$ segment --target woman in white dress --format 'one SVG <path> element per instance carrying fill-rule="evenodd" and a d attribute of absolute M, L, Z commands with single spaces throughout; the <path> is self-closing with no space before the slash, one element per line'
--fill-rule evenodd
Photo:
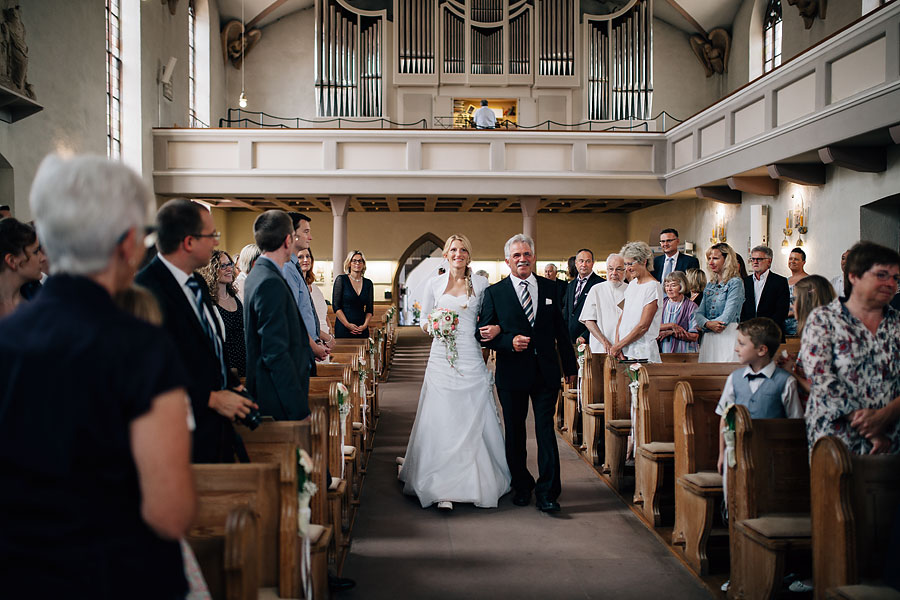
<path fill-rule="evenodd" d="M 661 309 L 663 294 L 661 286 L 649 270 L 653 256 L 650 248 L 645 242 L 629 242 L 621 249 L 620 254 L 624 258 L 626 270 L 630 277 L 630 281 L 624 295 L 624 304 L 616 332 L 616 341 L 610 350 L 610 354 L 629 359 L 646 359 L 650 362 L 661 362 L 657 341 L 662 315 Z"/>
<path fill-rule="evenodd" d="M 452 509 L 452 502 L 469 503 L 486 508 L 496 507 L 500 497 L 509 491 L 511 479 L 505 456 L 505 446 L 498 412 L 493 397 L 491 376 L 485 365 L 480 345 L 475 336 L 477 317 L 487 280 L 479 275 L 473 276 L 469 267 L 471 244 L 463 235 L 453 235 L 445 242 L 444 255 L 450 265 L 448 271 L 433 278 L 426 284 L 422 307 L 423 322 L 427 322 L 427 316 L 437 307 L 454 311 L 460 316 L 456 332 L 457 358 L 451 367 L 447 347 L 439 338 L 433 341 L 421 391 L 417 413 L 399 476 L 404 483 L 403 493 L 417 496 L 423 509 L 437 502 L 440 509 Z M 499 333 L 499 326 L 483 327 L 482 338 L 491 339 Z"/>

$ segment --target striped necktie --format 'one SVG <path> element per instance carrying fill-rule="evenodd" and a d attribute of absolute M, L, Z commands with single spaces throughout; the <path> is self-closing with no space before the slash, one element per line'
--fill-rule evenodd
<path fill-rule="evenodd" d="M 200 282 L 194 277 L 190 277 L 185 284 L 191 291 L 194 297 L 196 306 L 200 317 L 199 319 L 201 326 L 213 345 L 216 356 L 220 365 L 220 371 L 223 386 L 227 384 L 226 370 L 223 355 L 222 341 L 213 328 L 206 316 Z"/>
<path fill-rule="evenodd" d="M 521 281 L 520 284 L 522 288 L 520 297 L 523 309 L 528 320 L 532 327 L 533 327 L 535 323 L 534 310 L 532 298 L 528 288 L 528 285 L 526 281 Z"/>
<path fill-rule="evenodd" d="M 578 302 L 578 298 L 579 298 L 583 290 L 587 280 L 587 278 L 580 278 L 580 276 L 577 280 L 573 306 L 576 306 Z"/>

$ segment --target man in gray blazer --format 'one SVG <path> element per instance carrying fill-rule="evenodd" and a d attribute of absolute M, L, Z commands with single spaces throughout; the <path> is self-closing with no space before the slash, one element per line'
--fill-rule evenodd
<path fill-rule="evenodd" d="M 311 359 L 307 333 L 289 287 L 282 275 L 282 267 L 288 260 L 293 241 L 294 231 L 290 217 L 282 210 L 269 210 L 260 215 L 254 223 L 254 238 L 262 253 L 245 281 L 244 323 L 247 359 L 247 388 L 259 404 L 261 413 L 277 420 L 302 420 L 309 416 L 308 396 L 310 363 Z"/>

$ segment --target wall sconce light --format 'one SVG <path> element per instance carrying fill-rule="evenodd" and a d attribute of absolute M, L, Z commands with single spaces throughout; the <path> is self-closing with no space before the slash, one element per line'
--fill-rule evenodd
<path fill-rule="evenodd" d="M 714 225 L 712 229 L 712 235 L 710 239 L 710 244 L 724 243 L 727 241 L 726 232 L 726 227 L 725 218 L 721 208 L 717 210 L 717 212 Z"/>
<path fill-rule="evenodd" d="M 793 194 L 791 195 L 793 207 L 788 209 L 786 217 L 786 224 L 783 230 L 785 237 L 782 243 L 782 250 L 783 254 L 788 254 L 791 246 L 789 238 L 793 233 L 793 229 L 796 228 L 798 233 L 797 247 L 802 247 L 804 244 L 802 236 L 808 233 L 808 228 L 809 206 L 801 194 L 799 194 L 799 202 Z"/>

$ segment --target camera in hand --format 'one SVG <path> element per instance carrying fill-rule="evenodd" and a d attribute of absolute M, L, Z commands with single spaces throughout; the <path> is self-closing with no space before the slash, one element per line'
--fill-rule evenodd
<path fill-rule="evenodd" d="M 262 416 L 259 409 L 252 409 L 246 417 L 238 418 L 237 421 L 252 431 L 258 427 L 262 420 Z M 232 391 L 250 400 L 255 403 L 255 399 L 248 393 L 246 389 Z"/>

